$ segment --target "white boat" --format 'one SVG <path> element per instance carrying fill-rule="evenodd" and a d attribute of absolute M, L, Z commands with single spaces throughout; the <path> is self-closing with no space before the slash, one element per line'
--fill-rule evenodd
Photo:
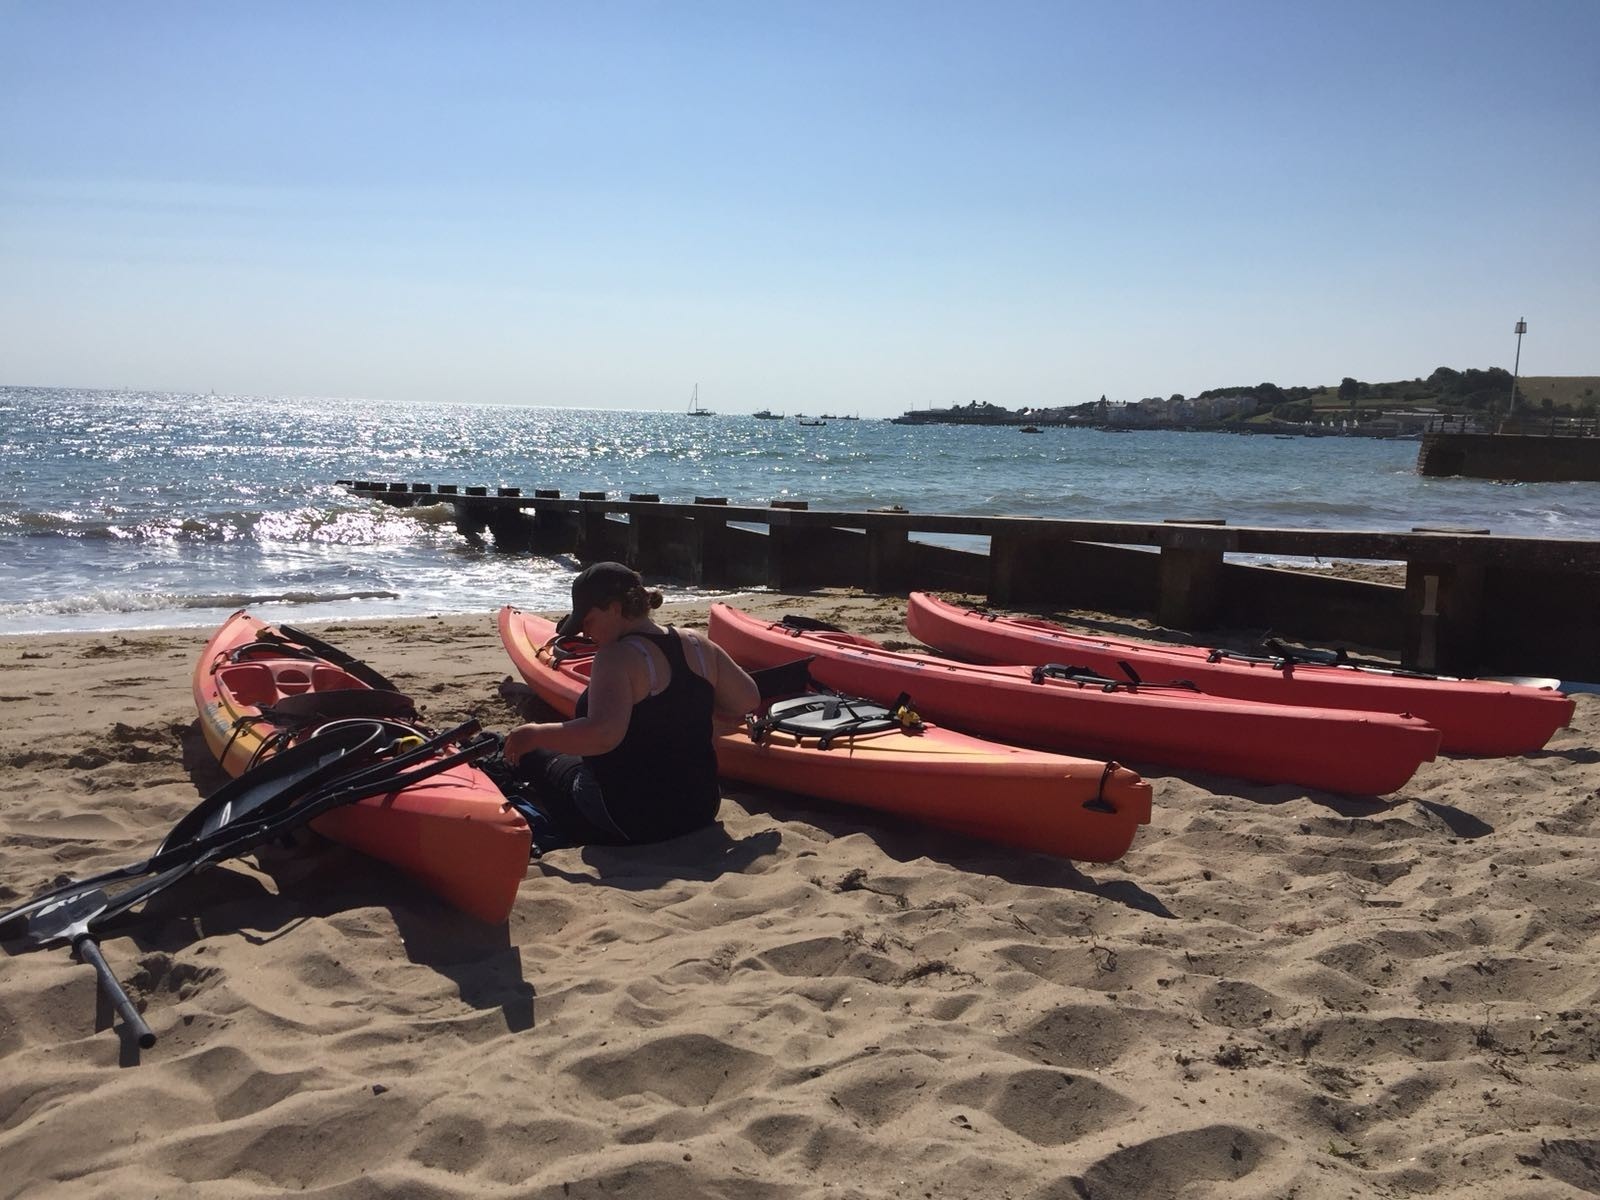
<path fill-rule="evenodd" d="M 698 384 L 695 383 L 688 409 L 688 415 L 701 417 L 713 415 L 711 410 L 701 407 L 698 402 Z"/>

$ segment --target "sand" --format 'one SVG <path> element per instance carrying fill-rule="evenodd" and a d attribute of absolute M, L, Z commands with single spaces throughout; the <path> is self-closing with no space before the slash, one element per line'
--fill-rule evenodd
<path fill-rule="evenodd" d="M 1592 860 L 1600 825 L 1600 696 L 1580 695 L 1574 724 L 1537 755 L 1430 763 L 1398 796 L 1373 802 L 1152 769 L 1156 815 L 1119 864 L 1090 867 L 973 844 L 862 812 L 726 784 L 721 827 L 654 848 L 558 850 L 532 863 L 507 927 L 477 926 L 383 867 L 320 840 L 208 872 L 162 898 L 158 914 L 103 944 L 161 1041 L 141 1056 L 98 1019 L 94 974 L 59 948 L 0 958 L 0 1196 L 117 1196 L 688 1197 L 1556 1197 L 1600 1194 L 1600 892 Z M 142 857 L 177 817 L 221 782 L 196 727 L 188 677 L 208 630 L 0 639 L 0 908 L 54 881 Z M 413 691 L 436 726 L 472 715 L 501 730 L 516 719 L 496 690 L 508 668 L 488 615 L 318 627 Z M 758 612 L 800 611 L 906 642 L 900 602 L 836 595 L 749 598 Z"/>

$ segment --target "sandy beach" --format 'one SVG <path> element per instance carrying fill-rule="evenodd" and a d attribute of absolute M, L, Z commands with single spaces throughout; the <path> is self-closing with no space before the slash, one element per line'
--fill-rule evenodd
<path fill-rule="evenodd" d="M 1556 1197 L 1600 1194 L 1600 892 L 1592 862 L 1600 818 L 1600 695 L 1578 695 L 1575 721 L 1542 752 L 1511 759 L 1438 759 L 1397 795 L 1373 802 L 1135 765 L 1155 786 L 1155 816 L 1120 863 L 1092 867 L 975 844 L 865 812 L 725 783 L 721 826 L 656 848 L 557 850 L 531 863 L 508 926 L 479 926 L 378 864 L 317 839 L 189 879 L 103 948 L 161 1040 L 140 1056 L 98 1019 L 94 973 L 59 949 L 0 956 L 0 1196 L 241 1197 L 292 1192 L 325 1197 L 878 1197 L 1046 1200 L 1071 1197 Z M 189 676 L 209 629 L 0 639 L 0 908 L 55 882 L 140 858 L 221 777 L 197 729 Z M 312 627 L 397 680 L 438 727 L 472 716 L 502 732 L 518 719 L 497 688 L 510 669 L 489 615 Z M 831 593 L 737 600 L 760 614 L 800 611 L 906 647 L 902 601 Z M 679 624 L 703 624 L 705 606 L 674 606 Z M 1110 618 L 1083 628 L 1138 629 Z"/>

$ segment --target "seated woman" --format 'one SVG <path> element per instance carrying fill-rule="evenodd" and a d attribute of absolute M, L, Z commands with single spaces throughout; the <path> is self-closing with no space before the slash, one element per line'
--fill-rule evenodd
<path fill-rule="evenodd" d="M 503 755 L 533 787 L 537 802 L 574 843 L 629 844 L 666 840 L 714 822 L 720 802 L 713 737 L 718 729 L 733 729 L 759 702 L 756 684 L 721 648 L 693 632 L 658 625 L 650 614 L 663 603 L 660 591 L 646 591 L 639 575 L 621 563 L 601 562 L 582 570 L 572 585 L 572 610 L 557 627 L 561 637 L 583 634 L 597 644 L 590 681 L 571 721 L 522 724 L 507 735 Z"/>

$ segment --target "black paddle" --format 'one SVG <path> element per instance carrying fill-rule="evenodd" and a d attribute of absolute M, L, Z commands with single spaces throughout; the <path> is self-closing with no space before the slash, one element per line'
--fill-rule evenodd
<path fill-rule="evenodd" d="M 310 650 L 364 682 L 375 689 L 386 691 L 398 691 L 397 686 L 371 666 L 333 645 L 307 632 L 288 625 L 279 625 L 276 630 L 277 636 L 283 640 Z"/>
<path fill-rule="evenodd" d="M 91 887 L 114 887 L 163 870 L 196 856 L 227 837 L 247 820 L 291 809 L 296 802 L 319 791 L 331 778 L 351 774 L 355 767 L 371 763 L 381 748 L 385 727 L 375 722 L 345 724 L 287 750 L 224 785 L 202 801 L 176 824 L 151 857 L 83 879 L 72 880 L 38 895 L 25 904 L 0 916 L 0 936 L 7 936 L 7 929 L 57 900 Z"/>
<path fill-rule="evenodd" d="M 392 759 L 329 778 L 327 770 L 293 775 L 304 793 L 297 803 L 279 803 L 267 814 L 259 805 L 240 815 L 229 802 L 214 803 L 241 781 L 225 786 L 183 819 L 149 860 L 92 878 L 63 885 L 0 917 L 0 930 L 19 921 L 25 922 L 25 943 L 32 948 L 64 941 L 95 968 L 101 988 L 144 1049 L 154 1045 L 155 1038 L 100 953 L 95 935 L 101 926 L 196 871 L 272 842 L 333 808 L 370 796 L 395 792 L 493 751 L 499 739 L 479 731 L 475 721 L 408 748 Z M 335 763 L 351 745 L 365 749 L 394 728 L 370 722 L 351 722 L 292 749 L 288 754 L 327 741 L 336 743 Z M 425 761 L 451 742 L 462 742 L 461 750 Z"/>
<path fill-rule="evenodd" d="M 397 686 L 371 666 L 314 635 L 287 625 L 263 627 L 256 641 L 235 648 L 226 654 L 227 660 L 233 663 L 247 661 L 254 652 L 261 651 L 273 656 L 326 661 L 339 667 L 376 690 L 398 692 Z"/>
<path fill-rule="evenodd" d="M 87 885 L 57 898 L 32 913 L 27 919 L 25 938 L 28 947 L 40 947 L 62 942 L 68 943 L 80 959 L 94 966 L 99 987 L 120 1017 L 141 1049 L 150 1049 L 158 1039 L 136 1008 L 102 955 L 95 936 L 96 923 L 137 904 L 193 870 L 195 864 L 185 863 L 144 879 L 114 897 L 101 886 Z"/>

